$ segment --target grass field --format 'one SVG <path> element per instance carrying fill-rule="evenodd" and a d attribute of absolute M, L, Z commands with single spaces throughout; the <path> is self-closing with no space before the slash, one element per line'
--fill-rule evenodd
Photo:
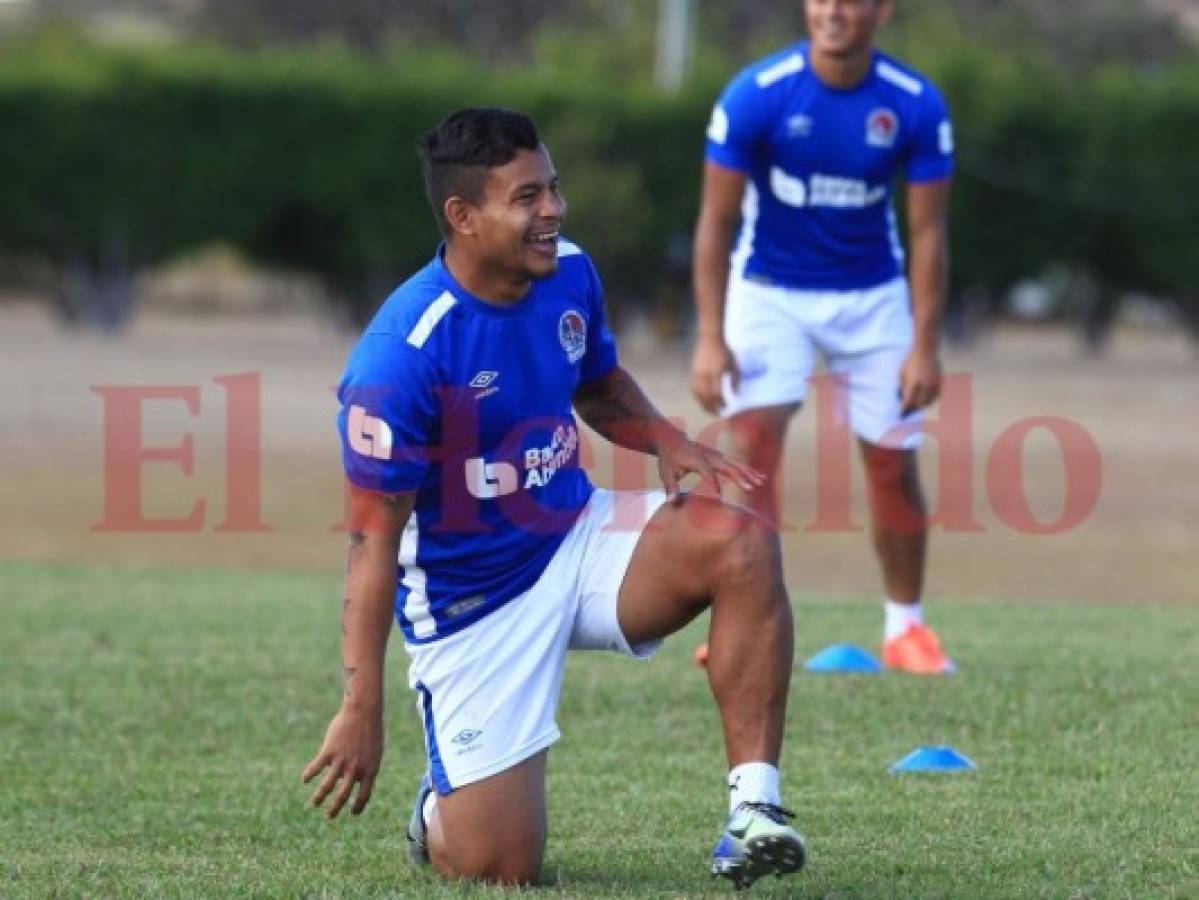
<path fill-rule="evenodd" d="M 338 576 L 277 572 L 131 570 L 0 562 L 0 660 L 0 896 L 419 897 L 492 895 L 503 892 L 447 886 L 405 862 L 402 827 L 423 756 L 398 641 L 391 654 L 388 751 L 372 805 L 362 818 L 329 824 L 307 807 L 297 773 L 315 749 L 338 698 Z M 935 614 L 963 670 L 951 679 L 813 676 L 796 670 L 784 767 L 784 791 L 810 841 L 810 866 L 797 880 L 759 882 L 753 895 L 837 898 L 1199 897 L 1199 734 L 1199 611 L 1196 607 L 1002 604 L 974 602 L 941 603 Z M 704 678 L 688 661 L 699 627 L 673 641 L 649 666 L 596 655 L 573 657 L 559 719 L 566 735 L 550 755 L 551 829 L 542 893 L 552 896 L 694 896 L 731 891 L 706 876 L 707 858 L 724 810 L 722 749 Z M 797 598 L 799 659 L 832 641 L 874 642 L 879 614 L 873 602 Z M 979 762 L 978 772 L 962 775 L 890 777 L 885 768 L 915 745 L 950 742 Z"/>

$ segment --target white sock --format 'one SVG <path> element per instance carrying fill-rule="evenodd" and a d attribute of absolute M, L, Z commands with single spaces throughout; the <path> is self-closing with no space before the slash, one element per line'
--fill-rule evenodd
<path fill-rule="evenodd" d="M 436 791 L 430 791 L 425 798 L 422 808 L 422 818 L 426 829 L 430 825 L 437 797 Z"/>
<path fill-rule="evenodd" d="M 781 801 L 779 784 L 780 775 L 776 766 L 763 762 L 752 762 L 739 765 L 730 771 L 728 778 L 730 813 L 742 802 L 763 802 L 780 805 Z"/>
<path fill-rule="evenodd" d="M 903 634 L 911 624 L 923 624 L 923 617 L 922 604 L 918 601 L 912 604 L 904 604 L 893 601 L 888 598 L 884 602 L 885 619 L 884 626 L 884 640 L 891 640 Z"/>

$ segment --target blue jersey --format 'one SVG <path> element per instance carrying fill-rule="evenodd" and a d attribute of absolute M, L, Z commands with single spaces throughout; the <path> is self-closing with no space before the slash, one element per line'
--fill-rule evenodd
<path fill-rule="evenodd" d="M 935 87 L 926 79 L 877 50 L 868 75 L 855 87 L 841 90 L 824 85 L 812 70 L 807 41 L 750 66 L 733 79 L 716 105 L 707 132 L 706 159 L 747 175 L 741 230 L 732 258 L 732 273 L 754 280 L 806 290 L 851 290 L 872 287 L 899 276 L 905 267 L 892 204 L 892 184 L 901 170 L 909 182 L 927 182 L 949 177 L 953 168 L 953 135 L 945 104 Z"/>
<path fill-rule="evenodd" d="M 604 316 L 601 284 L 589 258 L 575 245 L 560 241 L 557 273 L 533 282 L 528 295 L 513 306 L 499 307 L 471 295 L 454 280 L 439 251 L 435 259 L 387 298 L 351 354 L 337 394 L 342 405 L 338 420 L 345 472 L 354 485 L 373 492 L 416 492 L 415 506 L 401 540 L 395 613 L 408 641 L 419 644 L 443 638 L 485 616 L 534 585 L 590 497 L 593 488 L 579 463 L 579 431 L 572 414 L 572 399 L 579 385 L 607 374 L 617 366 L 615 346 Z"/>

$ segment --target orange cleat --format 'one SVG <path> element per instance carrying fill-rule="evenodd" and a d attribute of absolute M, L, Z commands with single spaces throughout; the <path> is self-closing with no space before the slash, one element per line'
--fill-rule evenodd
<path fill-rule="evenodd" d="M 707 666 L 709 652 L 707 642 L 699 644 L 694 653 L 694 661 L 696 665 L 702 668 Z"/>
<path fill-rule="evenodd" d="M 956 671 L 956 665 L 942 651 L 938 637 L 931 629 L 921 624 L 912 624 L 899 636 L 883 643 L 882 658 L 883 664 L 889 668 L 913 674 L 927 675 L 946 674 Z"/>

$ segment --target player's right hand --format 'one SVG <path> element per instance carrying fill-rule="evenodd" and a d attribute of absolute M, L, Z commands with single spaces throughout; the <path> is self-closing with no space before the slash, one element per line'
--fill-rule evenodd
<path fill-rule="evenodd" d="M 351 809 L 353 815 L 359 815 L 368 803 L 381 763 L 383 751 L 383 724 L 381 711 L 364 710 L 344 704 L 329 724 L 321 749 L 303 771 L 301 777 L 306 784 L 327 768 L 327 772 L 309 801 L 312 806 L 319 807 L 330 794 L 337 790 L 326 812 L 327 819 L 334 819 L 350 797 L 356 784 L 358 788 L 357 797 Z"/>
<path fill-rule="evenodd" d="M 699 339 L 694 352 L 691 367 L 690 384 L 693 395 L 705 410 L 711 414 L 718 415 L 724 404 L 722 387 L 724 374 L 728 373 L 733 391 L 739 387 L 740 375 L 735 358 L 722 337 L 709 337 Z"/>

